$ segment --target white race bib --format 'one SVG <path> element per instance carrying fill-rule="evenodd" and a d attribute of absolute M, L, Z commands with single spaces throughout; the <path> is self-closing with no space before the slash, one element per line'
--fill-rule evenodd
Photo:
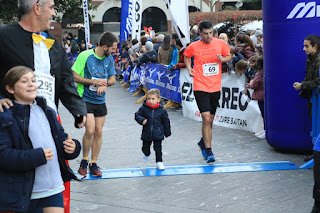
<path fill-rule="evenodd" d="M 37 96 L 40 96 L 51 100 L 54 104 L 55 96 L 55 78 L 49 74 L 35 72 L 35 74 L 37 82 L 38 87 Z"/>
<path fill-rule="evenodd" d="M 98 89 L 98 85 L 90 85 L 89 88 L 90 91 L 92 91 L 96 92 Z M 99 78 L 92 77 L 91 79 L 94 80 L 99 79 Z"/>
<path fill-rule="evenodd" d="M 208 76 L 217 75 L 219 74 L 219 63 L 210 63 L 206 64 L 203 64 L 203 72 L 204 76 Z"/>

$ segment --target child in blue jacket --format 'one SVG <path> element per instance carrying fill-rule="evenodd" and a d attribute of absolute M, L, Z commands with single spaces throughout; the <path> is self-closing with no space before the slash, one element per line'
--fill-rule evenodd
<path fill-rule="evenodd" d="M 164 137 L 169 137 L 171 134 L 170 125 L 170 121 L 166 110 L 165 110 L 160 102 L 160 91 L 157 89 L 150 89 L 147 93 L 147 100 L 143 104 L 139 111 L 135 113 L 135 119 L 139 124 L 143 125 L 143 128 L 141 138 L 143 141 L 142 151 L 144 155 L 143 159 L 146 163 L 150 154 L 150 148 L 153 141 L 153 146 L 155 151 L 156 157 L 156 161 L 157 169 L 161 170 L 165 169 L 164 165 L 162 161 L 162 141 Z"/>
<path fill-rule="evenodd" d="M 29 212 L 57 212 L 64 213 L 64 208 L 62 191 L 65 189 L 63 183 L 77 178 L 72 171 L 66 164 L 65 160 L 74 159 L 80 154 L 81 146 L 79 142 L 71 139 L 70 135 L 67 135 L 57 119 L 57 115 L 55 111 L 47 106 L 44 98 L 36 98 L 37 92 L 37 85 L 34 73 L 30 68 L 23 66 L 18 66 L 10 69 L 5 76 L 3 80 L 3 84 L 5 88 L 5 96 L 13 100 L 13 106 L 0 113 L 0 207 L 0 211 Z"/>

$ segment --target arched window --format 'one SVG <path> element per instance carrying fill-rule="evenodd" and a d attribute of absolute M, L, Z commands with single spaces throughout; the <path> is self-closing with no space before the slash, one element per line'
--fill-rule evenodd
<path fill-rule="evenodd" d="M 189 13 L 194 12 L 198 12 L 201 10 L 199 8 L 192 6 L 188 6 Z"/>
<path fill-rule="evenodd" d="M 102 22 L 120 22 L 121 20 L 121 8 L 115 7 L 113 7 L 109 9 L 104 13 Z"/>
<path fill-rule="evenodd" d="M 142 30 L 144 26 L 149 27 L 151 26 L 155 31 L 156 33 L 159 32 L 167 32 L 167 19 L 165 13 L 160 9 L 156 7 L 150 7 L 146 9 L 145 9 L 142 14 L 142 25 L 141 23 Z"/>

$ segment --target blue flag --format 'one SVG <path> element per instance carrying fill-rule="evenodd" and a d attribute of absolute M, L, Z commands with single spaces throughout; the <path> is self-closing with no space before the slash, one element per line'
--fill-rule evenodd
<path fill-rule="evenodd" d="M 120 43 L 127 40 L 132 29 L 132 20 L 133 6 L 132 1 L 134 0 L 122 0 L 121 7 L 121 14 L 120 33 Z M 120 49 L 121 51 L 121 46 Z"/>

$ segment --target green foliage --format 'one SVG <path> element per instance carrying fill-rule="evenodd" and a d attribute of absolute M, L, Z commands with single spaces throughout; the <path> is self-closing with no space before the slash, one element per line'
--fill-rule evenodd
<path fill-rule="evenodd" d="M 244 3 L 243 6 L 239 9 L 244 10 L 261 10 L 262 8 L 262 0 L 243 0 Z"/>
<path fill-rule="evenodd" d="M 18 17 L 18 11 L 17 4 L 17 0 L 0 0 L 0 21 L 1 19 L 4 23 L 8 23 L 14 20 L 14 18 Z"/>
<path fill-rule="evenodd" d="M 82 1 L 80 0 L 55 0 L 56 10 L 57 14 L 56 21 L 61 22 L 62 19 L 61 14 L 66 14 L 66 15 L 70 21 L 71 19 L 73 23 L 76 22 L 83 22 L 83 18 Z M 1 20 L 5 23 L 9 23 L 17 19 L 18 15 L 17 0 L 0 0 L 0 20 Z M 88 0 L 88 6 L 89 10 L 95 10 L 96 6 L 92 5 L 91 2 L 93 0 Z"/>
<path fill-rule="evenodd" d="M 82 23 L 84 22 L 83 17 L 82 0 L 55 0 L 56 8 L 56 12 L 60 14 L 64 14 L 64 21 L 66 21 L 72 23 Z M 88 9 L 91 10 L 95 10 L 96 8 L 97 7 L 91 4 L 92 0 L 88 0 Z M 63 17 L 59 16 L 57 16 L 56 19 L 56 21 L 61 22 Z"/>

